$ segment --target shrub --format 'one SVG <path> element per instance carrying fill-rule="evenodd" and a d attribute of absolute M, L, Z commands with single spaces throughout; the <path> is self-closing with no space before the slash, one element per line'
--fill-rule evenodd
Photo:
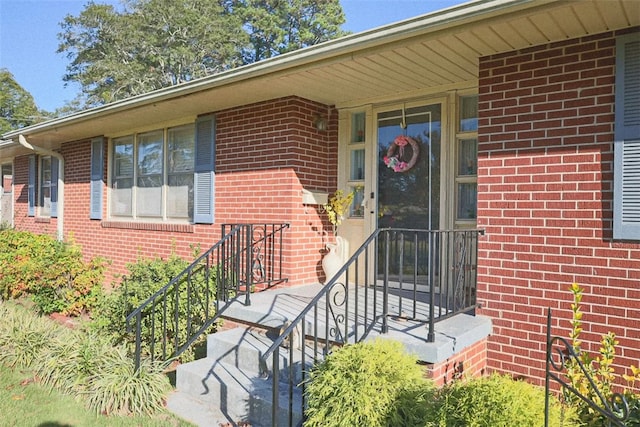
<path fill-rule="evenodd" d="M 403 352 L 402 344 L 387 340 L 377 340 L 346 346 L 332 353 L 312 370 L 306 390 L 308 405 L 306 412 L 307 420 L 304 426 L 400 426 L 420 425 L 424 416 L 425 402 L 433 389 L 431 383 L 424 378 L 422 369 L 417 363 L 416 358 Z"/>
<path fill-rule="evenodd" d="M 138 370 L 135 369 L 134 362 L 123 346 L 109 348 L 98 356 L 97 367 L 87 379 L 87 386 L 85 394 L 89 406 L 98 413 L 123 415 L 134 414 L 138 415 L 145 414 L 150 415 L 163 408 L 163 397 L 172 389 L 167 376 L 163 373 L 165 366 L 159 363 L 152 363 L 147 359 L 143 359 Z"/>
<path fill-rule="evenodd" d="M 47 314 L 58 312 L 68 315 L 78 315 L 91 309 L 97 301 L 97 296 L 101 292 L 106 262 L 98 257 L 85 263 L 79 248 L 72 241 L 68 243 L 60 242 L 49 236 L 14 230 L 1 230 L 0 235 L 0 297 L 4 299 L 15 298 L 25 294 L 31 295 L 41 313 Z"/>
<path fill-rule="evenodd" d="M 458 381 L 444 387 L 437 392 L 435 398 L 430 404 L 430 410 L 425 425 L 429 427 L 455 427 L 459 426 L 478 427 L 518 426 L 525 427 L 544 426 L 545 390 L 523 381 L 517 381 L 507 376 L 495 374 L 488 377 L 475 378 Z M 574 412 L 567 408 L 562 408 L 556 399 L 552 399 L 549 418 L 550 426 L 577 426 Z"/>
<path fill-rule="evenodd" d="M 595 358 L 582 349 L 582 343 L 581 338 L 583 313 L 581 309 L 583 290 L 577 283 L 573 283 L 570 288 L 573 295 L 571 329 L 569 336 L 571 346 L 576 354 L 576 358 L 568 358 L 566 364 L 566 374 L 569 384 L 587 399 L 599 406 L 603 406 L 601 395 L 608 403 L 614 399 L 614 385 L 619 382 L 619 377 L 613 368 L 618 342 L 613 332 L 602 335 L 600 344 L 599 353 Z M 623 394 L 629 405 L 629 416 L 626 422 L 626 426 L 640 426 L 640 393 L 633 393 L 633 387 L 636 381 L 640 384 L 640 369 L 632 365 L 630 367 L 631 375 L 621 375 L 627 382 L 629 387 Z M 571 391 L 564 388 L 564 399 L 576 409 L 584 426 L 598 426 L 607 424 L 607 419 L 590 405 Z"/>
<path fill-rule="evenodd" d="M 12 368 L 26 368 L 32 366 L 39 357 L 44 348 L 48 346 L 53 336 L 53 330 L 47 321 L 36 316 L 24 309 L 18 307 L 11 309 L 3 302 L 0 306 L 0 362 Z"/>
<path fill-rule="evenodd" d="M 39 360 L 34 369 L 36 374 L 42 383 L 69 395 L 79 395 L 85 392 L 90 375 L 97 371 L 103 362 L 102 355 L 110 351 L 112 346 L 109 340 L 94 334 L 88 334 L 82 331 L 60 328 L 49 344 L 41 353 Z"/>
<path fill-rule="evenodd" d="M 140 259 L 135 263 L 127 265 L 130 274 L 123 277 L 121 284 L 101 300 L 93 314 L 93 327 L 100 333 L 107 334 L 112 337 L 116 343 L 128 343 L 131 349 L 136 339 L 132 332 L 127 331 L 126 318 L 130 313 L 189 266 L 189 262 L 173 255 L 166 260 L 160 258 L 148 259 Z M 175 340 L 177 335 L 178 341 L 184 343 L 188 333 L 188 311 L 190 314 L 191 332 L 204 323 L 207 308 L 209 317 L 215 314 L 214 298 L 210 299 L 209 306 L 205 307 L 206 300 L 203 296 L 207 285 L 203 275 L 193 275 L 190 284 L 191 288 L 188 293 L 186 282 L 180 284 L 177 306 L 179 322 L 177 328 L 173 321 L 176 308 L 175 290 L 170 290 L 167 294 L 166 308 L 162 303 L 150 308 L 143 316 L 141 338 L 144 343 L 154 348 L 154 358 L 160 357 L 163 349 L 163 340 L 169 347 Z M 160 333 L 162 327 L 160 319 L 165 312 L 167 315 L 165 336 Z M 183 361 L 193 359 L 193 348 L 185 351 L 182 356 Z M 214 292 L 215 275 L 212 271 L 209 283 L 210 292 Z M 151 329 L 155 322 L 155 334 Z M 155 321 L 151 310 L 155 310 Z"/>
<path fill-rule="evenodd" d="M 164 366 L 143 360 L 140 369 L 136 371 L 133 361 L 122 346 L 114 346 L 107 340 L 95 335 L 87 334 L 80 330 L 69 330 L 16 305 L 9 306 L 6 302 L 0 302 L 0 361 L 12 368 L 33 368 L 36 379 L 58 391 L 69 394 L 83 400 L 89 407 L 99 413 L 126 415 L 149 415 L 162 408 L 163 399 L 171 388 L 168 378 L 164 372 Z"/>

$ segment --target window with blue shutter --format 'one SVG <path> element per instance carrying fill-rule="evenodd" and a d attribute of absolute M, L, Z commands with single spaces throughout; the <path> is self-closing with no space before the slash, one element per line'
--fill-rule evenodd
<path fill-rule="evenodd" d="M 90 190 L 90 219 L 102 219 L 103 203 L 103 138 L 96 138 L 91 141 L 91 157 Z"/>
<path fill-rule="evenodd" d="M 613 235 L 614 239 L 631 240 L 640 240 L 640 32 L 619 37 L 616 44 L 616 65 L 614 157 L 614 188 Z"/>
<path fill-rule="evenodd" d="M 28 216 L 35 216 L 36 196 L 35 192 L 37 181 L 37 177 L 36 162 L 37 160 L 35 155 L 30 155 L 28 159 Z"/>
<path fill-rule="evenodd" d="M 200 117 L 196 122 L 195 154 L 194 177 L 194 223 L 212 224 L 214 221 L 214 202 L 215 180 L 215 117 L 212 115 Z"/>

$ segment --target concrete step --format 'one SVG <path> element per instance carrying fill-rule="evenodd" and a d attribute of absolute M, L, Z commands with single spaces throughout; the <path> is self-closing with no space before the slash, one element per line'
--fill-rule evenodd
<path fill-rule="evenodd" d="M 251 373 L 258 376 L 272 370 L 273 358 L 269 357 L 264 366 L 260 366 L 262 355 L 270 348 L 280 330 L 275 330 L 255 328 L 238 328 L 212 334 L 207 337 L 207 357 L 217 361 L 237 368 L 247 373 Z M 311 347 L 306 348 L 305 366 L 303 368 L 299 348 L 295 348 L 293 353 L 293 365 L 289 362 L 291 355 L 289 349 L 281 347 L 279 353 L 280 378 L 284 381 L 288 379 L 290 374 L 293 373 L 295 383 L 299 383 L 302 379 L 302 369 L 310 370 L 312 364 L 313 356 Z"/>
<path fill-rule="evenodd" d="M 184 392 L 174 391 L 167 397 L 166 408 L 171 412 L 181 418 L 199 427 L 209 427 L 232 426 L 234 427 L 243 426 L 243 420 L 232 419 L 229 415 L 222 412 L 216 405 L 206 401 L 202 401 Z M 267 427 L 263 425 L 260 425 L 253 423 L 251 427 Z"/>
<path fill-rule="evenodd" d="M 248 422 L 267 426 L 271 424 L 272 392 L 272 382 L 270 378 L 263 378 L 257 374 L 239 369 L 232 365 L 208 357 L 177 366 L 176 387 L 177 392 L 185 394 L 206 407 L 216 407 L 229 420 Z M 279 387 L 279 418 L 283 422 L 278 424 L 287 425 L 286 419 L 289 405 L 288 387 L 282 382 Z M 294 411 L 294 425 L 298 424 L 302 416 L 300 412 L 301 404 L 301 390 L 295 386 L 292 391 L 293 395 L 292 399 Z"/>

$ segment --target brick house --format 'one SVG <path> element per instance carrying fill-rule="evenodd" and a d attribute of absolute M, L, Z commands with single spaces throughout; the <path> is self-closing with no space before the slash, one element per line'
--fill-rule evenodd
<path fill-rule="evenodd" d="M 596 351 L 601 335 L 614 330 L 619 340 L 618 370 L 640 362 L 640 147 L 640 2 L 632 0 L 566 2 L 549 0 L 490 0 L 473 2 L 329 42 L 213 76 L 114 103 L 4 134 L 0 143 L 3 189 L 2 217 L 19 229 L 74 238 L 88 257 L 103 256 L 113 261 L 111 273 L 114 277 L 138 256 L 191 255 L 191 245 L 210 246 L 220 238 L 220 224 L 244 222 L 279 222 L 291 224 L 283 245 L 283 268 L 291 287 L 324 280 L 320 261 L 330 227 L 318 204 L 336 189 L 355 192 L 355 201 L 338 232 L 354 249 L 375 229 L 381 226 L 486 230 L 478 245 L 477 289 L 478 313 L 490 317 L 494 329 L 483 347 L 488 368 L 540 381 L 544 376 L 546 307 L 555 309 L 557 333 L 567 335 L 571 296 L 567 288 L 575 281 L 584 287 L 585 343 Z M 405 174 L 394 173 L 382 161 L 396 135 L 407 134 L 422 143 L 417 164 Z"/>

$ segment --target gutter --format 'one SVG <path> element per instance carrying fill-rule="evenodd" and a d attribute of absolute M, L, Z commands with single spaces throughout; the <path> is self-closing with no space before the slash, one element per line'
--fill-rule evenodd
<path fill-rule="evenodd" d="M 58 183 L 57 187 L 58 203 L 57 230 L 57 240 L 63 241 L 64 237 L 64 161 L 64 157 L 59 153 L 43 148 L 35 146 L 28 142 L 26 138 L 21 134 L 18 135 L 18 140 L 21 145 L 37 154 L 46 155 L 54 157 L 58 160 Z"/>

